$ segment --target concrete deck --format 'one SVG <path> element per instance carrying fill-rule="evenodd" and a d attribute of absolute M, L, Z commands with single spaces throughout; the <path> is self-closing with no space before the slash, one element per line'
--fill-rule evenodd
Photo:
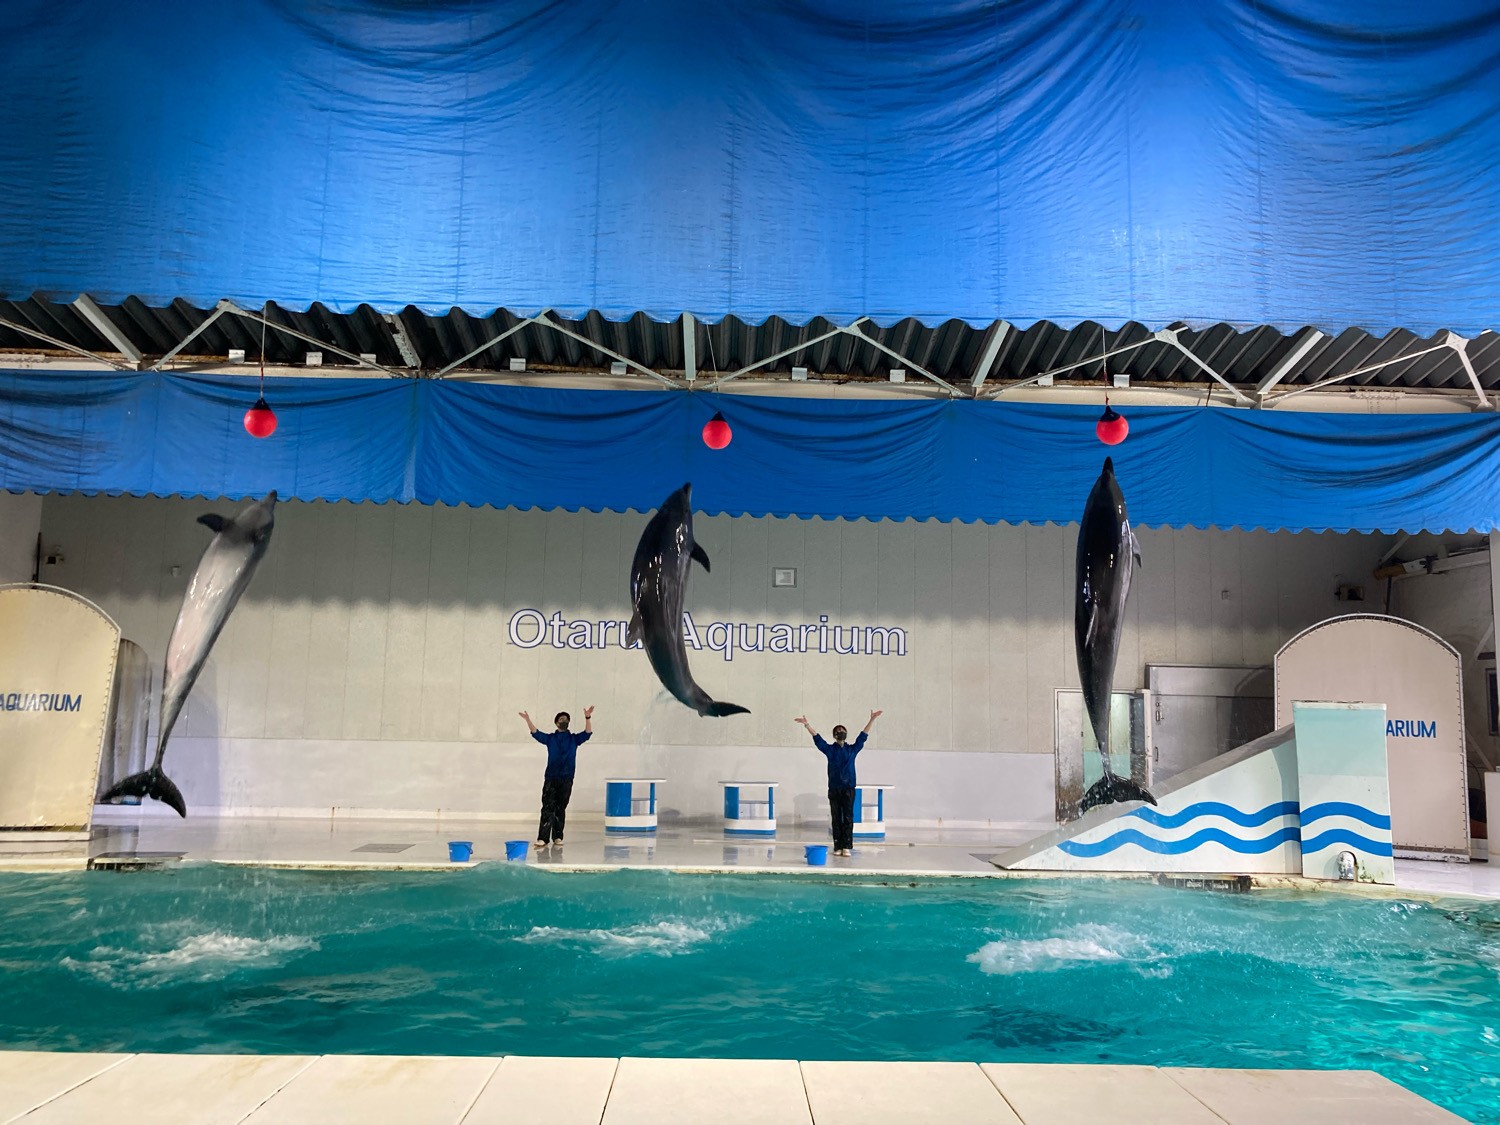
<path fill-rule="evenodd" d="M 447 840 L 473 841 L 474 863 L 504 861 L 506 840 L 532 840 L 533 821 L 282 817 L 187 818 L 115 807 L 102 811 L 88 842 L 0 842 L 0 870 L 73 870 L 153 859 L 273 866 L 366 869 L 449 869 Z M 611 835 L 580 817 L 569 828 L 566 844 L 537 853 L 532 843 L 526 863 L 557 871 L 591 871 L 633 867 L 679 870 L 819 875 L 856 873 L 897 877 L 1030 877 L 998 870 L 988 857 L 1035 836 L 1029 828 L 961 829 L 891 828 L 886 841 L 857 843 L 852 858 L 829 857 L 826 867 L 809 867 L 804 861 L 803 845 L 828 842 L 825 826 L 788 824 L 769 840 L 727 836 L 718 822 L 670 824 L 647 836 Z M 1500 863 L 1454 863 L 1398 859 L 1396 893 L 1500 899 Z"/>
<path fill-rule="evenodd" d="M 1444 1125 L 1462 1120 L 1373 1072 L 1229 1070 L 1111 1066 L 704 1059 L 343 1056 L 127 1055 L 0 1052 L 0 1124 L 89 1125 L 104 1119 L 149 1120 L 158 1125 L 218 1122 L 254 1125 L 347 1122 L 429 1125 L 586 1125 L 909 1125 L 914 1122 L 943 1122 L 947 1125 L 1384 1125 Z"/>

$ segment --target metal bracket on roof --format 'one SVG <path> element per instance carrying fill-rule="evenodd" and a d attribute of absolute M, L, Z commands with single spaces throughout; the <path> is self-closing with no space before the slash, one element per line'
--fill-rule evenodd
<path fill-rule="evenodd" d="M 194 339 L 218 320 L 225 312 L 229 311 L 228 302 L 221 300 L 215 308 L 205 320 L 185 336 L 170 350 L 148 369 L 152 371 L 159 371 L 178 354 Z"/>
<path fill-rule="evenodd" d="M 1007 321 L 1001 320 L 995 322 L 989 331 L 989 337 L 971 376 L 971 393 L 977 398 L 981 392 L 982 387 L 995 363 L 1001 349 L 1013 328 Z"/>
<path fill-rule="evenodd" d="M 1277 366 L 1274 370 L 1257 385 L 1255 393 L 1258 398 L 1263 397 L 1266 393 L 1289 375 L 1311 350 L 1327 338 L 1323 332 L 1313 329 L 1299 342 Z"/>
<path fill-rule="evenodd" d="M 114 346 L 116 350 L 138 369 L 142 359 L 142 354 L 87 294 L 80 294 L 72 304 L 75 309 L 106 341 Z"/>
<path fill-rule="evenodd" d="M 1273 405 L 1290 398 L 1334 384 L 1375 370 L 1421 357 L 1451 347 L 1446 340 L 1444 342 L 1413 352 L 1386 359 L 1351 370 L 1262 400 L 1263 405 Z"/>
<path fill-rule="evenodd" d="M 686 381 L 691 383 L 697 379 L 696 351 L 696 321 L 692 313 L 684 312 L 682 319 L 683 349 L 684 357 L 684 373 Z"/>
<path fill-rule="evenodd" d="M 410 368 L 420 368 L 420 358 L 399 314 L 393 313 L 387 313 L 382 316 L 391 329 L 394 342 L 406 366 Z"/>
<path fill-rule="evenodd" d="M 680 389 L 686 385 L 682 382 L 664 375 L 635 361 L 624 355 L 615 351 L 600 343 L 567 328 L 551 319 L 545 310 L 534 318 L 536 322 L 586 345 L 608 356 L 633 368 L 667 386 Z"/>
<path fill-rule="evenodd" d="M 1472 364 L 1466 350 L 1468 340 L 1449 330 L 1446 334 L 1445 343 L 1456 352 L 1463 367 L 1468 376 L 1475 391 L 1479 405 L 1484 408 L 1489 408 L 1491 404 Z"/>
<path fill-rule="evenodd" d="M 1170 345 L 1180 352 L 1189 360 L 1216 381 L 1229 390 L 1237 403 L 1241 405 L 1253 405 L 1254 401 L 1226 379 L 1217 371 L 1197 356 L 1179 340 L 1179 336 L 1182 329 L 1164 328 L 1153 333 L 1153 339 Z"/>
<path fill-rule="evenodd" d="M 136 366 L 111 359 L 106 356 L 92 352 L 63 340 L 58 339 L 31 327 L 0 316 L 0 325 L 94 361 L 99 362 L 120 370 L 131 371 L 136 370 Z"/>
<path fill-rule="evenodd" d="M 407 377 L 400 373 L 368 360 L 359 354 L 350 352 L 320 340 L 295 328 L 271 321 L 262 315 L 244 309 L 226 299 L 219 302 L 219 306 L 222 310 L 261 324 L 272 330 L 287 334 L 353 361 L 359 366 L 378 371 L 384 374 L 396 377 Z"/>
<path fill-rule="evenodd" d="M 837 327 L 816 337 L 784 349 L 747 366 L 725 374 L 707 384 L 703 389 L 712 390 L 722 384 L 832 338 L 845 333 L 850 329 L 866 321 L 869 317 L 861 317 L 848 327 Z"/>

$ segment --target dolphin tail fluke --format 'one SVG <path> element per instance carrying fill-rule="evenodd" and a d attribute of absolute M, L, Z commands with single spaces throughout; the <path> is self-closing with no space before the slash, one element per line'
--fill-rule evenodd
<path fill-rule="evenodd" d="M 1153 795 L 1145 788 L 1131 779 L 1118 776 L 1111 773 L 1107 773 L 1088 789 L 1080 803 L 1080 812 L 1085 812 L 1096 806 L 1112 803 L 1132 801 L 1142 801 L 1152 805 L 1157 803 Z"/>
<path fill-rule="evenodd" d="M 166 804 L 185 818 L 186 814 L 186 803 L 176 784 L 158 768 L 154 768 L 127 776 L 99 797 L 101 804 L 126 796 L 153 798 Z"/>
<path fill-rule="evenodd" d="M 703 714 L 712 717 L 723 717 L 743 713 L 750 713 L 750 709 L 733 703 L 711 701 L 707 709 Z"/>

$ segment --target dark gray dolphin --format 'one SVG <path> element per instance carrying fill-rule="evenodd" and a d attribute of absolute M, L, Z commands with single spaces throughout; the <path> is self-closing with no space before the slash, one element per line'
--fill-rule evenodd
<path fill-rule="evenodd" d="M 750 711 L 747 707 L 714 701 L 693 679 L 688 667 L 683 631 L 683 606 L 691 561 L 696 560 L 707 570 L 711 569 L 707 555 L 693 537 L 689 482 L 668 497 L 646 525 L 634 555 L 630 577 L 631 596 L 634 612 L 627 631 L 628 642 L 641 642 L 660 681 L 672 696 L 702 716 L 721 717 Z"/>
<path fill-rule="evenodd" d="M 215 532 L 190 581 L 168 643 L 164 672 L 158 738 L 154 762 L 148 770 L 124 778 L 99 798 L 103 802 L 122 796 L 151 797 L 169 805 L 185 817 L 187 808 L 179 789 L 161 769 L 166 744 L 182 708 L 214 644 L 266 552 L 273 528 L 277 493 L 273 491 L 263 500 L 252 503 L 229 520 L 210 512 L 197 520 Z"/>
<path fill-rule="evenodd" d="M 1106 458 L 1101 474 L 1089 494 L 1080 524 L 1076 559 L 1075 636 L 1077 661 L 1086 710 L 1102 757 L 1103 777 L 1088 789 L 1081 802 L 1081 812 L 1105 803 L 1134 800 L 1156 803 L 1153 795 L 1133 780 L 1115 775 L 1111 769 L 1109 712 L 1114 670 L 1134 566 L 1140 562 L 1139 547 L 1129 523 L 1125 501 L 1113 472 L 1112 459 Z"/>

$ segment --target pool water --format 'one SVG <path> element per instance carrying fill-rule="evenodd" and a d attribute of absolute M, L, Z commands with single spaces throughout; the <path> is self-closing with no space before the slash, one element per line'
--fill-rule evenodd
<path fill-rule="evenodd" d="M 1500 903 L 1420 902 L 1330 893 L 1260 892 L 1243 896 L 1109 881 L 939 880 L 924 882 L 643 872 L 559 873 L 501 864 L 443 873 L 301 872 L 205 865 L 134 874 L 12 875 L 0 878 L 0 1046 L 69 1050 L 602 1055 L 916 1059 L 1375 1069 L 1473 1121 L 1500 1120 Z"/>

